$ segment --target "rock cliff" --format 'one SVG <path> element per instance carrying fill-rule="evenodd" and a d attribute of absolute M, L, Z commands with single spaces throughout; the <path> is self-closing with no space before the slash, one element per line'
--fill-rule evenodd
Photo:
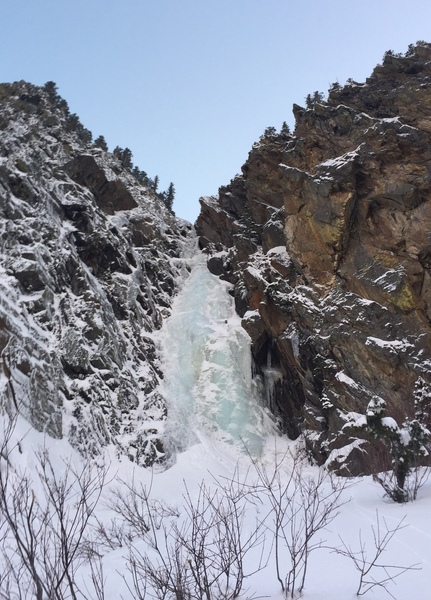
<path fill-rule="evenodd" d="M 294 105 L 295 133 L 268 131 L 253 147 L 240 175 L 219 191 L 219 197 L 203 198 L 197 229 L 212 272 L 233 283 L 237 310 L 251 338 L 256 373 L 266 391 L 268 404 L 279 421 L 281 429 L 294 438 L 304 432 L 313 457 L 343 473 L 369 472 L 379 466 L 377 457 L 366 453 L 367 441 L 356 441 L 346 425 L 364 411 L 371 398 L 378 396 L 386 401 L 390 415 L 400 423 L 415 412 L 415 398 L 428 396 L 431 379 L 431 44 L 419 43 L 403 56 L 388 54 L 364 84 L 351 81 L 346 86 L 333 85 L 326 101 L 315 101 L 307 109 Z"/>
<path fill-rule="evenodd" d="M 2 370 L 0 382 L 0 400 L 3 408 L 17 408 L 38 429 L 58 438 L 64 435 L 83 452 L 97 453 L 103 445 L 111 443 L 142 465 L 164 460 L 164 450 L 161 435 L 166 414 L 165 401 L 156 390 L 161 376 L 152 335 L 167 314 L 176 288 L 176 279 L 183 266 L 179 258 L 182 246 L 191 232 L 190 224 L 174 217 L 155 194 L 132 175 L 114 155 L 93 145 L 90 134 L 68 110 L 66 102 L 47 89 L 20 82 L 0 85 L 0 347 Z"/>

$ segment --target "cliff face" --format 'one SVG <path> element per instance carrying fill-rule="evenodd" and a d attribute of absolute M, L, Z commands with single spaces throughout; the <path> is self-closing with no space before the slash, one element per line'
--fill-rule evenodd
<path fill-rule="evenodd" d="M 427 393 L 431 380 L 431 232 L 431 45 L 423 44 L 409 50 L 405 57 L 388 55 L 364 84 L 352 82 L 344 87 L 333 86 L 326 102 L 316 103 L 309 109 L 294 106 L 296 124 L 294 135 L 286 133 L 264 135 L 252 149 L 239 177 L 220 190 L 218 198 L 204 198 L 197 226 L 202 246 L 209 254 L 208 266 L 212 272 L 234 283 L 236 306 L 252 339 L 252 349 L 257 372 L 267 391 L 268 400 L 282 427 L 293 438 L 305 431 L 310 450 L 319 462 L 327 461 L 333 468 L 343 470 L 338 457 L 347 455 L 346 466 L 353 474 L 370 470 L 364 444 L 357 445 L 343 429 L 354 413 L 364 413 L 371 397 L 378 396 L 386 400 L 390 414 L 399 422 L 413 415 L 415 395 Z"/>
<path fill-rule="evenodd" d="M 156 389 L 161 376 L 152 335 L 168 312 L 181 268 L 180 251 L 191 231 L 190 224 L 174 217 L 151 191 L 137 181 L 115 156 L 92 145 L 85 130 L 65 110 L 63 101 L 55 102 L 45 89 L 21 82 L 0 85 L 0 348 L 2 367 L 0 398 L 2 408 L 12 410 L 14 406 L 38 429 L 58 437 L 66 435 L 75 446 L 86 452 L 97 453 L 102 445 L 112 443 L 141 465 L 163 460 L 164 451 L 160 436 L 166 414 L 165 402 Z"/>

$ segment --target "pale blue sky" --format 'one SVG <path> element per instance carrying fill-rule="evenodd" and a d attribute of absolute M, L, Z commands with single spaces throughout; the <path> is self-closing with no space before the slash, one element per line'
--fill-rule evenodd
<path fill-rule="evenodd" d="M 24 79 L 38 85 L 54 79 L 61 94 L 95 137 L 103 133 L 111 150 L 117 145 L 132 149 L 134 163 L 153 177 L 158 173 L 163 190 L 173 181 L 176 188 L 175 210 L 177 215 L 192 221 L 197 217 L 199 195 L 213 194 L 239 172 L 252 145 L 269 125 L 279 128 L 284 120 L 293 125 L 291 110 L 293 103 L 303 104 L 306 94 L 317 90 L 325 92 L 333 81 L 344 83 L 347 78 L 363 81 L 382 57 L 385 50 L 406 51 L 408 44 L 420 39 L 431 41 L 431 0 L 233 0 L 9 0 L 1 0 L 0 81 L 13 81 Z"/>

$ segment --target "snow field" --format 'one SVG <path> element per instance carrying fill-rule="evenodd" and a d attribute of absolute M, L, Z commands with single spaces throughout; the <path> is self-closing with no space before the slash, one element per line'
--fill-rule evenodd
<path fill-rule="evenodd" d="M 270 419 L 259 405 L 259 399 L 252 380 L 247 337 L 234 313 L 232 299 L 226 292 L 227 285 L 209 274 L 201 257 L 190 259 L 193 268 L 174 304 L 171 316 L 158 336 L 164 377 L 161 391 L 168 400 L 169 414 L 165 435 L 170 458 L 166 470 L 139 468 L 110 446 L 92 462 L 106 469 L 103 488 L 87 533 L 97 540 L 97 520 L 109 531 L 114 522 L 127 533 L 119 540 L 98 545 L 105 584 L 104 600 L 131 600 L 139 597 L 133 587 L 129 558 L 132 551 L 150 559 L 155 566 L 160 558 L 147 540 L 155 539 L 163 546 L 164 532 L 185 531 L 191 506 L 199 506 L 204 485 L 212 499 L 216 489 L 223 498 L 223 489 L 243 490 L 244 494 L 238 505 L 242 511 L 238 533 L 245 542 L 257 529 L 258 543 L 244 556 L 244 573 L 255 573 L 244 580 L 239 600 L 258 598 L 281 600 L 285 597 L 276 575 L 275 515 L 268 493 L 264 492 L 255 467 L 271 476 L 277 463 L 279 477 L 272 486 L 275 491 L 284 489 L 292 473 L 294 455 L 300 445 L 274 434 Z M 376 600 L 393 597 L 399 600 L 428 600 L 431 580 L 431 480 L 421 488 L 416 502 L 400 505 L 383 498 L 381 488 L 370 477 L 347 481 L 330 523 L 316 533 L 312 543 L 321 546 L 310 554 L 302 597 L 308 600 L 348 600 L 356 597 L 359 579 L 352 561 L 333 551 L 344 543 L 355 552 L 362 546 L 368 561 L 375 555 L 375 533 L 378 522 L 383 533 L 402 524 L 380 558 L 381 565 L 418 566 L 421 570 L 409 570 L 386 587 L 376 586 L 365 596 Z M 44 491 L 36 472 L 40 468 L 36 450 L 43 448 L 49 457 L 57 478 L 61 481 L 68 463 L 79 473 L 85 462 L 65 440 L 53 440 L 32 429 L 24 419 L 19 418 L 7 448 L 10 453 L 0 459 L 2 474 L 9 468 L 11 481 L 25 473 L 31 478 L 35 497 L 44 504 Z M 126 514 L 114 510 L 115 493 L 126 496 L 131 489 L 147 491 L 150 505 L 156 502 L 154 536 L 139 535 L 126 524 Z M 76 581 L 84 592 L 78 597 L 98 600 L 91 590 L 91 568 L 85 559 L 76 571 Z M 279 545 L 279 571 L 283 582 L 291 567 L 291 558 L 282 538 Z M 301 515 L 301 498 L 296 487 L 291 485 L 279 499 L 287 507 L 292 494 L 296 499 L 294 514 Z M 321 470 L 304 462 L 298 483 L 318 480 Z M 331 498 L 331 482 L 326 478 L 319 488 L 321 496 Z M 371 574 L 378 582 L 387 576 L 384 569 L 375 569 Z M 286 521 L 287 540 L 300 526 L 291 528 L 292 519 Z M 162 506 L 172 507 L 171 514 L 161 518 Z M 148 587 L 146 598 L 156 598 Z M 185 553 L 184 573 L 188 568 L 188 557 Z M 212 600 L 224 600 L 216 591 Z M 73 514 L 73 494 L 68 503 Z M 0 578 L 0 598 L 5 598 Z M 9 600 L 20 597 L 12 593 Z"/>
<path fill-rule="evenodd" d="M 372 527 L 376 528 L 378 515 L 381 530 L 396 528 L 403 519 L 402 527 L 396 533 L 380 559 L 383 565 L 418 566 L 420 570 L 407 571 L 385 589 L 377 587 L 364 596 L 379 600 L 393 596 L 399 600 L 427 600 L 431 578 L 431 520 L 429 508 L 431 497 L 431 480 L 420 489 L 417 502 L 399 505 L 382 498 L 382 489 L 369 477 L 349 481 L 341 497 L 342 504 L 335 519 L 323 530 L 318 533 L 315 540 L 325 546 L 310 553 L 303 598 L 310 600 L 346 600 L 355 598 L 359 580 L 353 564 L 349 559 L 334 553 L 334 548 L 341 548 L 341 539 L 355 551 L 360 549 L 360 535 L 367 554 L 371 559 L 375 552 Z M 118 459 L 114 447 L 106 449 L 103 461 L 108 467 L 103 491 L 94 516 L 108 526 L 115 519 L 121 526 L 122 518 L 110 507 L 116 490 L 125 490 L 127 485 L 134 485 L 138 490 L 142 483 L 149 492 L 150 500 L 173 507 L 176 516 L 167 516 L 163 522 L 169 532 L 172 524 L 182 525 L 187 519 L 184 497 L 188 494 L 193 502 L 197 502 L 202 482 L 214 491 L 218 484 L 225 486 L 232 482 L 256 481 L 256 475 L 250 459 L 233 446 L 218 444 L 216 454 L 214 445 L 197 442 L 178 455 L 175 464 L 163 472 L 156 473 L 135 466 L 125 458 Z M 264 519 L 260 532 L 266 540 L 264 546 L 258 544 L 245 556 L 244 572 L 254 571 L 262 561 L 267 564 L 264 568 L 245 580 L 241 599 L 261 597 L 277 600 L 284 598 L 276 577 L 274 559 L 274 524 L 267 497 L 263 494 L 254 494 L 254 498 L 247 502 L 241 530 L 245 540 Z M 45 448 L 59 477 L 64 473 L 64 464 L 70 461 L 78 471 L 83 465 L 82 458 L 71 450 L 68 442 L 52 440 L 28 428 L 24 420 L 19 420 L 13 438 L 21 442 L 12 451 L 11 458 L 15 467 L 34 476 L 37 465 L 35 448 Z M 155 555 L 144 539 L 135 537 L 114 550 L 104 547 L 102 559 L 106 600 L 131 600 L 137 596 L 131 593 L 125 582 L 132 586 L 128 568 L 129 546 L 155 559 Z M 268 437 L 260 461 L 270 473 L 276 460 L 286 456 L 280 468 L 281 484 L 286 482 L 292 463 L 286 453 L 296 445 L 286 440 Z M 280 543 L 281 574 L 289 570 L 290 560 L 285 545 Z M 76 579 L 88 584 L 91 574 L 85 562 L 78 570 Z M 319 468 L 305 465 L 302 476 L 318 477 Z M 37 477 L 33 477 L 35 495 L 40 498 L 44 495 Z M 371 574 L 379 580 L 381 568 Z M 323 493 L 329 491 L 329 481 L 322 489 Z M 162 540 L 162 527 L 156 534 Z"/>

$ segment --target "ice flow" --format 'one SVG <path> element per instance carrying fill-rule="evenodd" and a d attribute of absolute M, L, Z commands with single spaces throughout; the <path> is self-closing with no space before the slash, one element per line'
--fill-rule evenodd
<path fill-rule="evenodd" d="M 252 454 L 259 454 L 262 448 L 267 419 L 261 406 L 256 386 L 252 379 L 250 339 L 241 326 L 240 319 L 235 313 L 233 299 L 228 293 L 229 285 L 211 274 L 207 269 L 205 256 L 199 253 L 190 261 L 192 269 L 174 302 L 171 315 L 164 324 L 160 336 L 162 367 L 164 373 L 163 392 L 168 404 L 168 414 L 165 445 L 172 455 L 208 437 L 237 445 L 243 450 L 246 446 Z"/>

